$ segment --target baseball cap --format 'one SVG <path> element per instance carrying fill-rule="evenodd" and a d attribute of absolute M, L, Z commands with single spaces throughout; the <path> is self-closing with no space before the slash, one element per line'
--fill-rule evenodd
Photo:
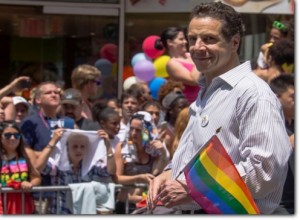
<path fill-rule="evenodd" d="M 63 93 L 61 100 L 61 104 L 66 104 L 79 105 L 82 100 L 82 98 L 81 94 L 79 90 L 72 88 L 68 88 L 70 89 L 66 89 Z"/>
<path fill-rule="evenodd" d="M 179 98 L 185 98 L 184 94 L 178 91 L 179 92 L 171 92 L 163 98 L 162 102 L 162 106 L 167 109 L 169 109 L 174 101 Z"/>
<path fill-rule="evenodd" d="M 21 103 L 24 104 L 28 109 L 29 105 L 29 104 L 26 99 L 21 96 L 14 96 L 13 98 L 12 96 L 13 104 L 16 105 Z"/>

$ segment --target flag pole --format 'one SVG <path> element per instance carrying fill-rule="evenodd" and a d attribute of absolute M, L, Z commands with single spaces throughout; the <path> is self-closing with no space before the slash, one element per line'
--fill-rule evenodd
<path fill-rule="evenodd" d="M 196 157 L 197 157 L 199 153 L 203 148 L 204 150 L 204 146 L 206 146 L 210 141 L 214 135 L 203 145 L 203 147 L 198 151 L 197 152 L 190 161 L 191 161 Z M 175 180 L 177 180 L 179 176 L 183 173 L 185 169 L 189 164 L 188 162 L 181 171 L 176 175 Z M 222 127 L 220 127 L 216 129 L 215 135 L 216 135 L 221 131 Z"/>

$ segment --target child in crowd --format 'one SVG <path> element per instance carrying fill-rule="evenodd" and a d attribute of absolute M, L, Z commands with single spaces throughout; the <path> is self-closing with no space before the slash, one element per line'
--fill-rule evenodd
<path fill-rule="evenodd" d="M 104 139 L 107 148 L 111 146 L 113 152 L 115 151 L 115 147 L 120 141 L 117 135 L 120 129 L 120 124 L 121 118 L 119 114 L 119 112 L 115 111 L 112 107 L 107 107 L 100 111 L 97 117 L 101 128 L 97 132 L 100 137 Z"/>

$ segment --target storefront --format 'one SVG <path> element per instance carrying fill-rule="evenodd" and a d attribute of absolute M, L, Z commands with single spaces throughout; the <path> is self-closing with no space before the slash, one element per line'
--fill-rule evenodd
<path fill-rule="evenodd" d="M 97 61 L 103 70 L 103 81 L 99 93 L 99 97 L 120 97 L 124 78 L 133 72 L 130 66 L 133 55 L 142 51 L 142 42 L 147 36 L 160 34 L 163 29 L 169 26 L 187 26 L 190 10 L 196 1 L 192 0 L 96 0 L 63 0 L 59 1 L 19 0 L 0 0 L 0 66 L 1 70 L 0 83 L 1 87 L 10 82 L 12 78 L 18 75 L 30 75 L 36 84 L 42 81 L 49 80 L 57 81 L 66 88 L 70 87 L 70 76 L 72 71 L 77 65 L 85 63 L 95 65 Z M 259 12 L 251 3 L 259 1 L 247 2 L 245 6 L 238 8 L 242 13 L 247 27 L 247 33 L 242 50 L 241 60 L 254 59 L 257 55 L 260 47 L 267 39 L 268 28 L 273 19 L 289 18 L 293 17 L 293 12 L 290 8 L 289 0 L 278 0 L 276 5 L 273 0 L 271 5 L 260 6 Z"/>

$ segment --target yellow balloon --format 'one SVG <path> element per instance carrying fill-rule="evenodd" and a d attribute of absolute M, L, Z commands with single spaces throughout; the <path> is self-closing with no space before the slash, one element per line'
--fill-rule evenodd
<path fill-rule="evenodd" d="M 168 61 L 170 60 L 170 56 L 166 55 L 164 55 L 159 57 L 154 60 L 153 64 L 155 68 L 155 76 L 158 77 L 165 78 L 169 76 L 167 72 L 166 66 Z"/>
<path fill-rule="evenodd" d="M 112 76 L 116 77 L 117 75 L 118 70 L 118 66 L 117 63 L 113 63 L 112 66 Z"/>

